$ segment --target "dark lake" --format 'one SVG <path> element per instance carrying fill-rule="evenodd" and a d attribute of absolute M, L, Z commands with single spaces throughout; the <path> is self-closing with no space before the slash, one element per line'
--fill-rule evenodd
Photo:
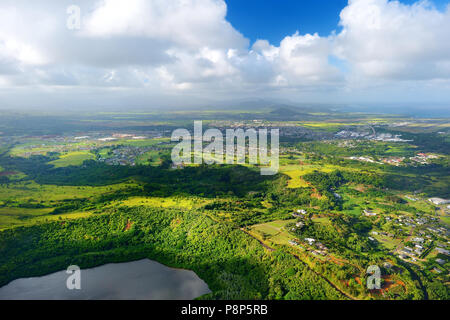
<path fill-rule="evenodd" d="M 17 279 L 0 289 L 0 300 L 20 300 L 27 299 L 48 300 L 63 299 L 61 300 L 85 299 L 102 300 L 106 299 L 117 300 L 129 299 L 136 300 L 160 300 L 164 299 L 177 300 L 190 300 L 211 292 L 206 283 L 197 276 L 193 271 L 170 268 L 154 261 L 147 259 L 128 263 L 109 264 L 94 268 L 81 270 L 81 290 L 67 290 L 66 282 L 69 276 L 65 270 L 41 277 Z"/>

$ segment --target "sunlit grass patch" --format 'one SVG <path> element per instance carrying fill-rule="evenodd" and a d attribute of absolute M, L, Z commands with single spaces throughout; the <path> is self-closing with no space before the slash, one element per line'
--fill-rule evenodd
<path fill-rule="evenodd" d="M 128 207 L 144 206 L 160 208 L 177 208 L 182 209 L 189 210 L 201 207 L 213 201 L 208 199 L 199 198 L 169 197 L 165 198 L 161 197 L 131 197 L 131 198 L 124 200 L 113 202 L 112 206 L 113 205 L 127 206 Z"/>
<path fill-rule="evenodd" d="M 379 243 L 389 250 L 393 250 L 394 249 L 399 245 L 402 243 L 401 239 L 394 239 L 387 236 L 384 236 L 379 234 L 377 235 L 371 234 L 372 237 L 376 239 Z"/>
<path fill-rule="evenodd" d="M 354 123 L 348 123 L 328 122 L 303 122 L 302 121 L 301 126 L 314 130 L 326 131 L 330 131 L 330 132 L 338 130 L 342 127 L 347 126 L 354 126 L 358 124 Z"/>
<path fill-rule="evenodd" d="M 288 245 L 289 240 L 293 238 L 288 232 L 288 231 L 284 229 L 287 224 L 297 221 L 294 219 L 289 220 L 278 220 L 267 223 L 255 225 L 250 228 L 250 232 L 258 238 L 262 240 L 268 240 L 274 243 L 284 245 Z"/>
<path fill-rule="evenodd" d="M 288 184 L 288 188 L 294 188 L 307 187 L 310 185 L 306 181 L 302 179 L 302 176 L 314 172 L 315 170 L 324 172 L 328 173 L 333 171 L 335 168 L 332 166 L 327 165 L 323 166 L 317 165 L 302 165 L 289 165 L 280 167 L 280 172 L 290 177 Z"/>
<path fill-rule="evenodd" d="M 49 205 L 53 201 L 60 201 L 68 199 L 79 199 L 99 196 L 106 193 L 119 191 L 131 187 L 138 186 L 133 182 L 116 184 L 107 186 L 100 186 L 96 187 L 86 186 L 67 186 L 45 185 L 38 184 L 33 181 L 22 182 L 10 183 L 8 186 L 4 185 L 0 185 L 0 201 L 11 200 L 11 201 L 24 202 L 38 199 Z"/>
<path fill-rule="evenodd" d="M 23 226 L 29 226 L 41 223 L 46 223 L 54 221 L 62 221 L 70 219 L 76 219 L 88 217 L 93 213 L 91 212 L 77 212 L 54 215 L 49 214 L 51 209 L 27 209 L 24 211 L 20 208 L 0 208 L 0 230 Z M 19 210 L 11 210 L 12 209 L 21 209 Z"/>
<path fill-rule="evenodd" d="M 82 165 L 84 161 L 88 160 L 92 160 L 96 158 L 95 157 L 94 155 L 88 152 L 78 151 L 74 151 L 76 152 L 70 152 L 66 154 L 60 156 L 60 158 L 56 160 L 49 162 L 50 165 L 51 163 L 54 167 L 59 168 L 57 167 L 77 166 Z"/>
<path fill-rule="evenodd" d="M 320 217 L 318 218 L 313 218 L 313 222 L 319 223 L 325 225 L 330 225 L 331 223 L 330 219 L 326 217 Z"/>

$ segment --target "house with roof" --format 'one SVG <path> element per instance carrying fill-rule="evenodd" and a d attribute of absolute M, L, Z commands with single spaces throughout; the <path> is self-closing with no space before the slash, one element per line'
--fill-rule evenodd
<path fill-rule="evenodd" d="M 449 204 L 450 202 L 450 200 L 434 197 L 435 198 L 431 198 L 427 200 L 429 201 L 435 205 L 440 205 Z"/>
<path fill-rule="evenodd" d="M 437 252 L 442 254 L 449 255 L 449 251 L 443 248 L 441 248 L 437 247 L 436 250 Z"/>
<path fill-rule="evenodd" d="M 297 222 L 296 225 L 296 227 L 301 228 L 305 225 L 304 224 L 303 222 Z"/>
<path fill-rule="evenodd" d="M 434 270 L 433 271 L 440 274 L 441 272 L 442 274 L 442 271 L 436 267 L 432 269 Z"/>
<path fill-rule="evenodd" d="M 364 209 L 363 214 L 364 212 L 364 215 L 368 217 L 375 216 L 378 214 L 374 212 L 367 209 Z"/>

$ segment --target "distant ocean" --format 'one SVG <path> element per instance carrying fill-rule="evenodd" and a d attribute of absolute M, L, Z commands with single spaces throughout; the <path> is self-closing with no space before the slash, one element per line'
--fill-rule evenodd
<path fill-rule="evenodd" d="M 356 112 L 388 114 L 403 115 L 411 117 L 426 118 L 450 118 L 450 106 L 438 106 L 440 107 L 432 106 L 428 107 L 424 106 L 407 106 L 403 105 L 381 106 L 366 106 L 356 105 L 354 106 L 348 106 L 340 108 L 339 107 L 339 111 L 352 112 Z"/>

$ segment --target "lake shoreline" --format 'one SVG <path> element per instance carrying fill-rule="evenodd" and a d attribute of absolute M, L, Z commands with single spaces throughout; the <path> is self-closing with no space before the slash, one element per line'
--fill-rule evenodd
<path fill-rule="evenodd" d="M 93 267 L 81 269 L 81 290 L 69 290 L 66 286 L 66 281 L 71 275 L 62 270 L 41 276 L 23 277 L 12 281 L 7 285 L 0 287 L 0 300 L 124 300 L 192 300 L 197 299 L 212 292 L 206 282 L 201 279 L 194 271 L 183 268 L 174 268 L 154 260 L 145 258 L 132 261 L 116 263 L 112 262 Z"/>

